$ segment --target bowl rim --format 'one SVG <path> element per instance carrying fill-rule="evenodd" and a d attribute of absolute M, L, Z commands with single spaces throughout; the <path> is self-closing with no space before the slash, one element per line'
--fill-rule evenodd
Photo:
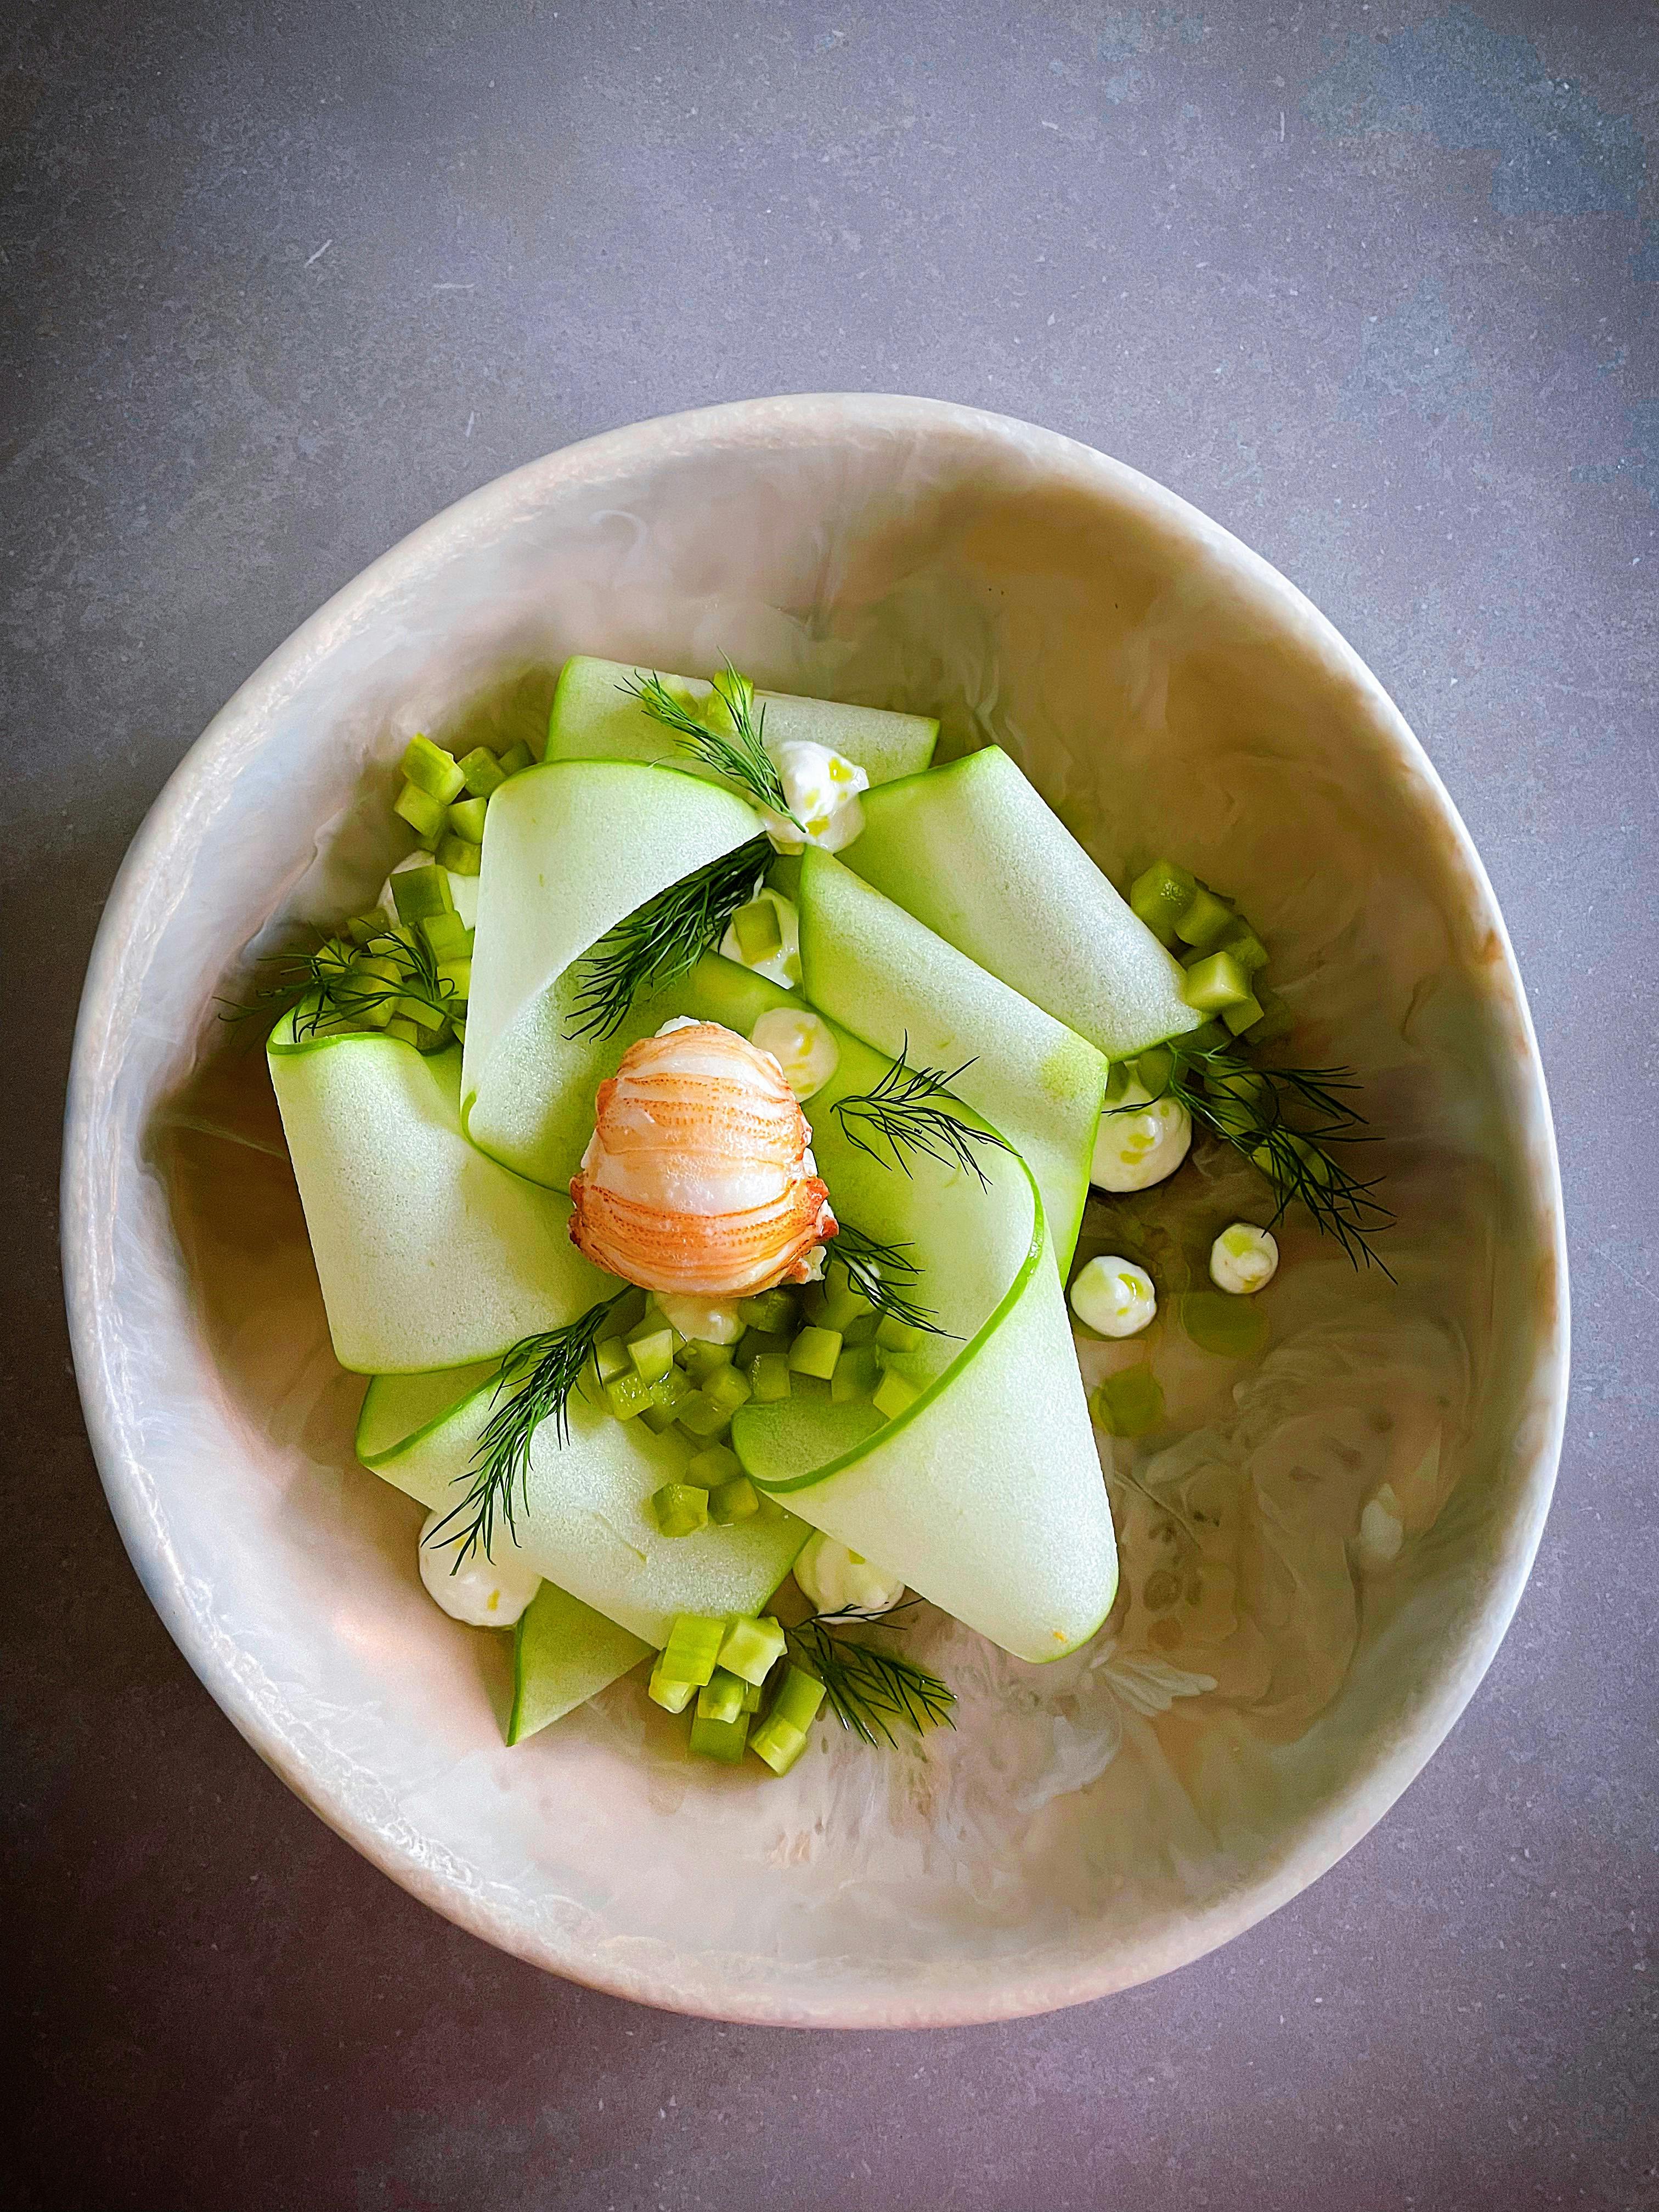
<path fill-rule="evenodd" d="M 963 2026 L 1024 2017 L 1093 2000 L 1192 1962 L 1272 1914 L 1324 1874 L 1382 1819 L 1443 1741 L 1474 1694 L 1511 1621 L 1534 1559 L 1553 1487 L 1565 1419 L 1570 1331 L 1566 1243 L 1559 1159 L 1537 1039 L 1507 928 L 1474 843 L 1425 750 L 1375 676 L 1334 625 L 1274 567 L 1177 494 L 1092 447 L 1018 418 L 945 401 L 881 393 L 802 393 L 726 403 L 624 425 L 554 451 L 465 494 L 372 562 L 295 629 L 236 690 L 186 751 L 148 811 L 112 886 L 90 957 L 74 1039 L 65 1113 L 60 1236 L 69 1328 L 87 1427 L 110 1510 L 144 1588 L 192 1669 L 259 1757 L 334 1831 L 422 1901 L 486 1942 L 583 1985 L 683 2013 L 759 2025 L 867 2028 Z M 1555 1295 L 1525 1382 L 1534 1417 L 1514 1471 L 1516 1498 L 1486 1601 L 1391 1741 L 1241 1883 L 1127 1954 L 1120 1945 L 1093 1956 L 1081 1940 L 1058 1960 L 986 1959 L 945 1986 L 872 1985 L 818 1999 L 799 1987 L 720 1978 L 717 1958 L 685 1978 L 617 1958 L 579 1936 L 532 1929 L 429 1863 L 422 1864 L 323 1784 L 235 1672 L 199 1611 L 186 1602 L 180 1572 L 149 1504 L 141 1425 L 111 1349 L 119 1317 L 112 1317 L 96 1222 L 100 1118 L 119 1060 L 111 1043 L 127 997 L 124 977 L 172 852 L 191 841 L 205 787 L 310 665 L 372 615 L 377 604 L 586 474 L 631 468 L 690 448 L 843 438 L 854 428 L 877 435 L 954 432 L 1011 449 L 1106 501 L 1134 507 L 1200 552 L 1223 553 L 1364 702 L 1376 738 L 1409 774 L 1446 831 L 1514 1015 L 1518 1097 L 1530 1102 L 1524 1198 L 1540 1246 L 1553 1252 Z M 137 1156 L 118 1164 L 122 1176 L 144 1170 Z"/>

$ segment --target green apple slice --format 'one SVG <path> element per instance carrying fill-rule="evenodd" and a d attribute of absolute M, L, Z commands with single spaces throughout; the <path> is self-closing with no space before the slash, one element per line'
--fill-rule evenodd
<path fill-rule="evenodd" d="M 921 1392 L 902 1416 L 878 1428 L 870 1407 L 802 1397 L 738 1410 L 732 1444 L 750 1475 L 815 1527 L 903 1577 L 912 1588 L 1019 1657 L 1057 1658 L 1092 1636 L 1110 1607 L 1117 1583 L 1113 1527 L 1057 1269 L 1051 1261 L 1038 1187 L 1018 1154 L 982 1147 L 985 1190 L 963 1170 L 916 1158 L 908 1172 L 869 1157 L 843 1131 L 835 1105 L 878 1082 L 890 1060 L 829 1017 L 841 1056 L 835 1075 L 808 1103 L 815 1155 L 838 1217 L 884 1243 L 904 1244 L 921 1271 L 914 1291 L 950 1333 L 892 1362 Z M 711 955 L 689 976 L 675 1009 L 749 1033 L 763 1012 L 801 1002 L 769 981 Z"/>
<path fill-rule="evenodd" d="M 809 849 L 803 857 L 799 897 L 803 988 L 814 1005 L 892 1058 L 904 1052 L 910 1064 L 952 1072 L 954 1091 L 1014 1146 L 1036 1178 L 1060 1273 L 1066 1273 L 1080 1224 L 1107 1073 L 1106 1061 L 1096 1048 L 947 942 L 826 853 Z"/>
<path fill-rule="evenodd" d="M 568 1035 L 579 981 L 573 966 L 616 923 L 668 886 L 760 834 L 755 811 L 728 791 L 670 768 L 627 762 L 560 761 L 524 769 L 495 792 L 489 806 L 481 870 L 462 1081 L 464 1127 L 474 1145 L 520 1174 L 549 1185 L 567 1186 L 592 1130 L 595 1092 L 629 1044 L 658 1024 L 640 1005 L 620 1031 L 605 1040 Z"/>
<path fill-rule="evenodd" d="M 561 1445 L 553 1423 L 544 1423 L 532 1442 L 526 1492 L 515 1500 L 516 1541 L 521 1555 L 543 1577 L 655 1648 L 662 1647 L 677 1613 L 754 1613 L 771 1596 L 809 1533 L 805 1523 L 788 1510 L 673 1540 L 662 1535 L 649 1505 L 653 1491 L 681 1476 L 690 1453 L 685 1440 L 595 1411 L 578 1394 L 568 1403 L 568 1440 Z M 368 1462 L 376 1473 L 433 1510 L 463 1498 L 477 1447 L 495 1402 L 494 1380 L 488 1380 Z M 372 1436 L 397 1426 L 416 1398 L 403 1376 L 371 1382 L 359 1433 Z M 499 1522 L 496 1545 L 510 1540 Z"/>
<path fill-rule="evenodd" d="M 550 721 L 546 759 L 686 760 L 670 732 L 647 714 L 627 689 L 642 673 L 659 672 L 669 685 L 702 696 L 711 688 L 704 682 L 586 655 L 568 660 L 558 681 Z M 872 787 L 926 769 L 938 741 L 938 720 L 763 690 L 756 695 L 764 711 L 764 736 L 769 744 L 807 740 L 822 744 L 865 769 Z"/>
<path fill-rule="evenodd" d="M 1116 1061 L 1199 1025 L 1202 1018 L 1184 1001 L 1182 968 L 1134 914 L 1006 754 L 993 746 L 866 795 L 866 830 L 842 855 L 853 870 L 964 954 Z"/>
<path fill-rule="evenodd" d="M 462 1054 L 453 1048 L 428 1057 L 393 1037 L 357 1033 L 297 1039 L 290 1014 L 268 1041 L 268 1061 L 298 1186 L 337 1358 L 347 1370 L 378 1374 L 423 1372 L 496 1358 L 520 1337 L 567 1323 L 615 1285 L 577 1254 L 568 1237 L 569 1204 L 486 1158 L 463 1137 L 458 1109 Z"/>
<path fill-rule="evenodd" d="M 651 1655 L 652 1645 L 545 1579 L 516 1626 L 514 1646 L 514 1694 L 505 1738 L 514 1746 L 589 1699 Z"/>

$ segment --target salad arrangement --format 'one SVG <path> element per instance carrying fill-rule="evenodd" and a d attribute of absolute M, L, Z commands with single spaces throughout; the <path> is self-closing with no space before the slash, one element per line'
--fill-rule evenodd
<path fill-rule="evenodd" d="M 688 1721 L 693 1753 L 787 1772 L 824 1713 L 872 1745 L 950 1722 L 951 1691 L 890 1640 L 924 1598 L 1024 1661 L 1060 1658 L 1097 1633 L 1118 1590 L 1114 1525 L 1095 1437 L 1155 1429 L 1163 1405 L 1150 1368 L 1122 1370 L 1085 1396 L 1072 1326 L 1122 1338 L 1152 1321 L 1158 1290 L 1147 1270 L 1109 1255 L 1072 1265 L 1088 1189 L 1139 1190 L 1176 1172 L 1198 1123 L 1260 1169 L 1262 1219 L 1232 1223 L 1214 1240 L 1211 1291 L 1183 1294 L 1188 1334 L 1235 1357 L 1266 1340 L 1255 1295 L 1279 1263 L 1273 1225 L 1296 1202 L 1359 1261 L 1389 1216 L 1340 1149 L 1362 1133 L 1345 1073 L 1274 1064 L 1287 1017 L 1264 982 L 1267 948 L 1227 900 L 1174 863 L 1155 862 L 1122 898 L 1000 749 L 933 765 L 939 725 L 923 717 L 761 693 L 729 665 L 710 683 L 577 657 L 561 675 L 543 757 L 410 742 L 395 808 L 416 841 L 374 910 L 281 963 L 250 1009 L 274 1018 L 266 1048 L 338 1360 L 370 1377 L 356 1439 L 362 1462 L 428 1508 L 419 1556 L 425 1587 L 458 1620 L 515 1631 L 515 1743 L 649 1660 L 648 1698 Z"/>

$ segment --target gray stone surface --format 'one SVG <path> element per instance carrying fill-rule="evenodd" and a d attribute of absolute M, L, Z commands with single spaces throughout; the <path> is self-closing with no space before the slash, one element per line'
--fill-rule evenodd
<path fill-rule="evenodd" d="M 1650 8 L 1497 0 L 1439 11 L 1331 0 L 1120 9 L 968 0 L 418 0 L 241 6 L 60 0 L 4 15 L 4 711 L 13 821 L 3 872 L 11 1101 L 6 1644 L 7 2005 L 25 2093 L 0 2154 L 10 2203 L 56 2208 L 659 2207 L 1328 2207 L 1658 2204 L 1653 1463 L 1659 1342 L 1654 1044 L 1644 992 L 1659 881 L 1653 578 L 1659 562 L 1658 19 Z M 609 425 L 717 398 L 847 386 L 939 394 L 1012 410 L 1086 439 L 1172 485 L 1260 548 L 1336 619 L 1388 684 L 1438 763 L 1493 872 L 1533 996 L 1563 1140 L 1578 1313 L 1578 1386 L 1556 1509 L 1518 1621 L 1468 1716 L 1395 1814 L 1312 1893 L 1229 1949 L 1158 1984 L 1068 2015 L 941 2036 L 779 2036 L 656 2015 L 546 1979 L 447 1928 L 357 1859 L 261 1768 L 188 1673 L 142 1596 L 101 1504 L 69 1374 L 52 1244 L 58 1118 L 77 988 L 103 896 L 131 834 L 183 749 L 258 659 L 367 561 L 452 498 L 521 460 Z"/>

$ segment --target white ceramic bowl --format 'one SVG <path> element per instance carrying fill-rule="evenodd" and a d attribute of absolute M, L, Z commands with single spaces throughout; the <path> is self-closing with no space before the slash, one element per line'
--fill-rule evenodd
<path fill-rule="evenodd" d="M 1430 763 L 1372 676 L 1277 573 L 1176 497 L 1091 450 L 1006 418 L 905 398 L 807 397 L 744 404 L 633 427 L 547 458 L 466 498 L 374 565 L 274 653 L 194 745 L 152 811 L 108 902 L 81 1011 L 68 1118 L 63 1236 L 77 1372 L 107 1495 L 140 1576 L 189 1662 L 250 1742 L 325 1820 L 416 1894 L 486 1939 L 562 1973 L 655 2004 L 759 2022 L 861 2025 L 971 2022 L 1069 2004 L 1162 1972 L 1224 1942 L 1299 1892 L 1376 1822 L 1441 1741 L 1487 1666 L 1527 1577 L 1553 1480 L 1566 1384 L 1565 1279 L 1559 1184 L 1541 1070 L 1510 947 L 1485 874 Z M 1166 849 L 1239 896 L 1269 936 L 1310 1053 L 1361 1068 L 1401 1223 L 1389 1243 L 1400 1286 L 1353 1276 L 1292 1227 L 1273 1307 L 1277 1350 L 1260 1371 L 1188 1362 L 1172 1386 L 1200 1432 L 1155 1471 L 1173 1498 L 1219 1484 L 1231 1549 L 1160 1629 L 1131 1528 L 1119 1638 L 1052 1669 L 1019 1668 L 942 1624 L 933 1635 L 963 1692 L 963 1727 L 927 1751 L 878 1757 L 830 1738 L 783 1784 L 691 1769 L 630 1684 L 515 1752 L 498 1741 L 503 1643 L 454 1628 L 421 1595 L 412 1563 L 418 1510 L 354 1466 L 349 1442 L 358 1385 L 334 1368 L 258 1054 L 228 1060 L 213 1000 L 262 931 L 361 904 L 386 863 L 392 762 L 412 728 L 539 714 L 549 671 L 573 649 L 701 671 L 726 653 L 769 685 L 944 714 L 948 744 L 1006 743 L 1112 872 Z M 1388 1476 L 1411 1532 L 1392 1565 L 1355 1549 L 1361 1506 Z"/>

